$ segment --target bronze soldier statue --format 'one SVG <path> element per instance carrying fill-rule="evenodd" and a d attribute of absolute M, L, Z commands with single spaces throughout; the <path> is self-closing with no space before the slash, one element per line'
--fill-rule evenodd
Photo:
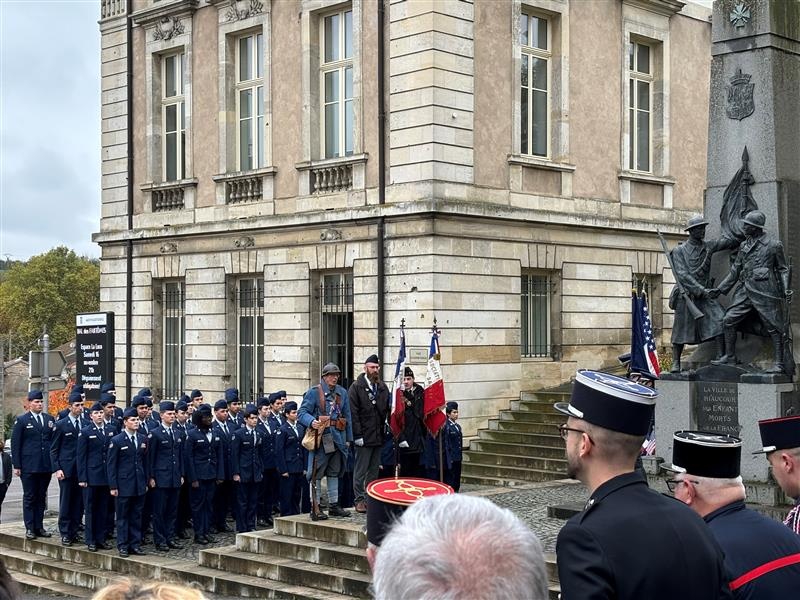
<path fill-rule="evenodd" d="M 715 252 L 737 246 L 736 239 L 724 238 L 708 241 L 704 240 L 707 222 L 702 216 L 697 215 L 690 218 L 685 229 L 689 234 L 689 239 L 675 247 L 671 252 L 673 272 L 678 283 L 670 294 L 669 305 L 674 311 L 674 322 L 671 339 L 673 355 L 671 372 L 679 372 L 681 368 L 681 357 L 685 344 L 697 344 L 713 339 L 717 340 L 717 358 L 724 354 L 723 324 L 724 308 L 716 301 L 719 291 L 714 291 L 710 278 L 711 259 Z M 696 308 L 691 311 L 686 296 L 690 296 Z M 698 308 L 702 315 L 697 317 Z"/>
<path fill-rule="evenodd" d="M 743 229 L 746 239 L 741 243 L 737 257 L 729 273 L 714 292 L 728 293 L 736 286 L 723 320 L 726 354 L 720 359 L 712 362 L 716 364 L 738 364 L 735 349 L 737 331 L 742 330 L 769 336 L 772 340 L 774 352 L 774 365 L 765 372 L 780 373 L 787 371 L 784 359 L 784 334 L 787 329 L 789 317 L 787 307 L 793 293 L 789 286 L 789 273 L 781 242 L 770 237 L 764 233 L 765 217 L 762 211 L 752 210 L 743 218 Z"/>

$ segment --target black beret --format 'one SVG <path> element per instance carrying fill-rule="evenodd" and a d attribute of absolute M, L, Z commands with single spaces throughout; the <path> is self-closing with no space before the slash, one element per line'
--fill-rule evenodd
<path fill-rule="evenodd" d="M 372 354 L 365 360 L 365 364 L 373 363 L 374 364 L 380 364 L 379 358 L 376 354 Z"/>
<path fill-rule="evenodd" d="M 406 366 L 404 370 L 404 376 L 407 377 L 411 377 L 413 378 L 415 376 L 413 370 L 409 367 Z"/>

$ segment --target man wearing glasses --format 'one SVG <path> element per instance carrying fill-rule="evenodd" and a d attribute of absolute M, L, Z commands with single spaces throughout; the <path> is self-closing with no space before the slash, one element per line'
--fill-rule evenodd
<path fill-rule="evenodd" d="M 763 448 L 759 453 L 766 453 L 766 457 L 772 468 L 774 478 L 785 494 L 795 500 L 795 505 L 783 521 L 795 534 L 800 534 L 800 415 L 758 421 Z"/>
<path fill-rule="evenodd" d="M 582 512 L 571 518 L 559 532 L 556 550 L 562 600 L 584 600 L 590 598 L 708 600 L 731 597 L 721 551 L 702 519 L 673 500 L 649 489 L 643 475 L 633 470 L 653 413 L 658 392 L 629 380 L 603 373 L 582 370 L 577 372 L 570 403 L 557 403 L 554 408 L 569 417 L 559 430 L 565 441 L 569 476 L 580 480 L 589 488 L 590 496 Z"/>
<path fill-rule="evenodd" d="M 734 598 L 744 600 L 784 600 L 791 589 L 800 590 L 800 538 L 781 524 L 745 506 L 745 490 L 740 474 L 741 440 L 733 436 L 695 431 L 679 431 L 674 434 L 672 464 L 663 468 L 676 474 L 668 483 L 676 498 L 687 505 L 705 520 L 723 550 Z"/>

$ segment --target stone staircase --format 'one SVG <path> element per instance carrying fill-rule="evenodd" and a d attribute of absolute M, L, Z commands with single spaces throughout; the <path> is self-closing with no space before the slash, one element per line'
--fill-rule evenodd
<path fill-rule="evenodd" d="M 537 482 L 566 478 L 566 463 L 563 440 L 559 436 L 557 427 L 566 421 L 566 417 L 553 409 L 554 402 L 569 401 L 569 391 L 541 391 L 537 392 L 522 392 L 520 400 L 512 401 L 509 409 L 501 410 L 498 418 L 490 419 L 487 428 L 478 430 L 478 437 L 470 442 L 469 449 L 464 452 L 462 471 L 462 482 L 482 485 L 501 486 L 513 485 L 518 482 Z"/>
<path fill-rule="evenodd" d="M 0 553 L 8 569 L 27 594 L 83 598 L 90 598 L 97 589 L 122 578 L 172 581 L 197 587 L 220 598 L 270 598 L 292 600 L 344 600 L 370 598 L 370 575 L 365 553 L 366 541 L 361 520 L 331 520 L 313 523 L 304 515 L 275 519 L 275 529 L 236 535 L 235 545 L 201 549 L 196 561 L 155 554 L 122 558 L 114 551 L 89 552 L 82 546 L 63 547 L 55 538 L 24 540 L 24 526 L 18 523 L 0 525 Z M 547 569 L 550 580 L 550 598 L 557 599 L 559 591 L 554 554 L 547 554 Z"/>

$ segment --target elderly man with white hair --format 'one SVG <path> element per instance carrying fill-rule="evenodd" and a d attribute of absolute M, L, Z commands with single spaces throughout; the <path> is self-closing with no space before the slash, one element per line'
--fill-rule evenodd
<path fill-rule="evenodd" d="M 505 600 L 545 600 L 547 596 L 547 579 L 541 545 L 535 534 L 512 513 L 483 498 L 455 494 L 430 497 L 413 504 L 391 528 L 379 547 L 371 546 L 368 555 L 373 568 L 373 592 L 376 600 L 492 600 L 501 598 Z"/>

